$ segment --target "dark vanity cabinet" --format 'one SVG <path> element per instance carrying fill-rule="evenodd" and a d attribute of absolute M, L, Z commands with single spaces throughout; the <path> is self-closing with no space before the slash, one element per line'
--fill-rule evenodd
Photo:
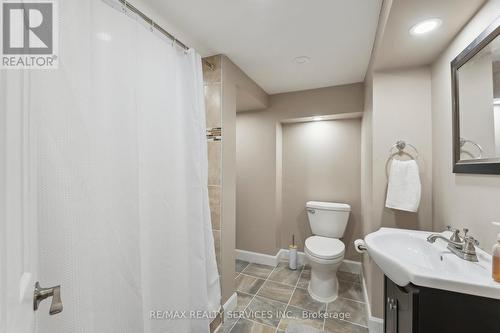
<path fill-rule="evenodd" d="M 416 308 L 418 310 L 419 290 L 411 285 L 404 287 L 400 287 L 385 276 L 385 333 L 411 333 L 419 331 L 414 329 L 418 321 Z"/>
<path fill-rule="evenodd" d="M 385 314 L 385 333 L 500 333 L 500 300 L 416 286 L 412 285 L 401 287 L 392 282 L 389 278 L 385 277 Z"/>

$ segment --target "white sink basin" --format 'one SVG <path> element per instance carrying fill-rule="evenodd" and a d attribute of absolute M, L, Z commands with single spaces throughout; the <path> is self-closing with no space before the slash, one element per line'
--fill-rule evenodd
<path fill-rule="evenodd" d="M 474 263 L 466 261 L 458 257 L 448 250 L 446 242 L 438 239 L 434 244 L 427 242 L 426 238 L 433 233 L 429 232 L 387 228 L 382 228 L 376 232 L 370 234 L 365 237 L 365 242 L 369 255 L 390 279 L 400 286 L 405 286 L 411 283 L 418 286 L 447 290 L 462 293 L 492 298 L 500 299 L 500 284 L 491 279 L 491 256 L 477 248 L 479 262 Z M 452 233 L 444 231 L 443 236 L 449 238 Z"/>

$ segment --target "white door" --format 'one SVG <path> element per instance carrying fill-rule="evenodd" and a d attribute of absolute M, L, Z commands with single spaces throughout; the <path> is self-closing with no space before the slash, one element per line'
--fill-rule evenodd
<path fill-rule="evenodd" d="M 1 71 L 0 76 L 0 198 L 0 298 L 0 332 L 13 333 L 27 333 L 35 332 L 35 313 L 33 309 L 33 296 L 35 279 L 37 275 L 37 242 L 36 205 L 34 191 L 35 182 L 33 170 L 29 115 L 24 104 L 23 88 L 27 81 L 26 74 L 20 71 Z"/>

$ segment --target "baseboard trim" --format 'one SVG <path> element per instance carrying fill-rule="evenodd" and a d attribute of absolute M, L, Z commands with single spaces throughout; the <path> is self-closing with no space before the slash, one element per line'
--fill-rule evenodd
<path fill-rule="evenodd" d="M 219 330 L 222 325 L 222 316 L 223 316 L 222 312 L 219 312 L 216 317 L 211 322 L 209 326 L 210 330 L 211 333 L 215 333 L 219 331 Z"/>
<path fill-rule="evenodd" d="M 237 294 L 235 291 L 223 305 L 222 308 L 222 312 L 220 312 L 216 319 L 220 319 L 219 324 L 214 330 L 213 328 L 215 320 L 211 323 L 210 328 L 210 332 L 215 333 L 220 333 L 222 327 L 225 320 L 225 317 L 228 312 L 234 311 L 237 307 Z"/>
<path fill-rule="evenodd" d="M 278 257 L 276 256 L 254 252 L 236 249 L 236 258 L 240 260 L 266 265 L 273 266 L 277 266 L 278 262 Z"/>
<path fill-rule="evenodd" d="M 224 313 L 230 312 L 235 310 L 237 306 L 237 294 L 235 291 L 225 303 L 224 302 L 223 309 Z"/>
<path fill-rule="evenodd" d="M 288 260 L 289 256 L 289 250 L 285 249 L 280 249 L 277 254 L 276 256 L 277 260 L 276 265 L 281 261 L 283 261 Z M 305 253 L 303 252 L 297 252 L 297 260 L 299 265 L 303 265 L 307 263 L 307 259 Z"/>
<path fill-rule="evenodd" d="M 383 333 L 384 331 L 384 320 L 380 318 L 371 316 L 369 316 L 368 325 L 369 333 Z"/>
<path fill-rule="evenodd" d="M 363 288 L 364 296 L 366 301 L 366 305 L 368 317 L 368 323 L 369 333 L 383 333 L 384 331 L 384 320 L 380 318 L 372 316 L 371 308 L 369 299 L 367 291 L 367 286 L 363 271 L 361 269 L 361 273 Z"/>
<path fill-rule="evenodd" d="M 362 263 L 360 262 L 344 259 L 339 269 L 340 271 L 347 272 L 351 273 L 356 274 L 362 275 Z"/>
<path fill-rule="evenodd" d="M 284 261 L 288 259 L 289 255 L 289 249 L 280 249 L 275 256 L 271 255 L 254 252 L 250 251 L 236 249 L 236 259 L 242 260 L 254 263 L 272 266 L 277 266 L 280 261 Z M 353 273 L 356 274 L 362 274 L 362 266 L 361 262 L 344 259 L 339 269 L 340 271 Z M 304 252 L 298 252 L 298 264 L 307 264 L 307 258 Z"/>

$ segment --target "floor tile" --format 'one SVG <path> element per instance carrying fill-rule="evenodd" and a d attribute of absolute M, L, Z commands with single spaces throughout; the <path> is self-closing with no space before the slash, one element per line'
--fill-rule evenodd
<path fill-rule="evenodd" d="M 323 323 L 324 319 L 318 317 L 318 313 L 312 313 L 292 306 L 288 306 L 286 311 L 286 315 L 281 321 L 278 328 L 281 330 L 286 331 L 286 330 L 290 324 L 300 324 L 311 327 L 317 329 L 323 329 Z"/>
<path fill-rule="evenodd" d="M 286 304 L 270 300 L 262 297 L 256 296 L 249 305 L 246 310 L 246 314 L 248 317 L 248 319 L 273 327 L 277 327 L 279 323 L 282 316 L 286 309 Z"/>
<path fill-rule="evenodd" d="M 294 306 L 313 312 L 321 312 L 326 310 L 326 304 L 317 301 L 312 298 L 309 294 L 307 290 L 298 288 L 296 288 L 290 301 L 290 305 Z"/>
<path fill-rule="evenodd" d="M 221 327 L 217 333 L 229 333 L 233 327 L 234 325 L 238 320 L 238 318 L 236 317 L 226 317 Z"/>
<path fill-rule="evenodd" d="M 236 290 L 245 293 L 253 295 L 256 294 L 264 282 L 264 280 L 260 279 L 250 276 L 242 274 L 240 274 L 236 279 Z"/>
<path fill-rule="evenodd" d="M 244 268 L 242 272 L 245 274 L 253 276 L 260 278 L 267 279 L 273 270 L 275 268 L 272 266 L 252 263 L 250 264 Z"/>
<path fill-rule="evenodd" d="M 235 264 L 236 270 L 236 272 L 242 272 L 249 264 L 249 262 L 237 259 Z"/>
<path fill-rule="evenodd" d="M 310 275 L 311 271 L 309 270 L 303 270 L 303 272 L 301 273 L 299 281 L 297 285 L 298 288 L 307 289 L 309 284 L 310 279 Z"/>
<path fill-rule="evenodd" d="M 299 278 L 301 273 L 301 269 L 294 270 L 290 270 L 287 263 L 282 262 L 277 266 L 273 272 L 269 277 L 269 281 L 270 280 L 284 284 L 295 286 Z"/>
<path fill-rule="evenodd" d="M 317 328 L 307 324 L 296 322 L 291 322 L 290 324 L 289 322 L 286 332 L 289 333 L 323 333 L 323 331 L 321 328 Z"/>
<path fill-rule="evenodd" d="M 235 309 L 235 311 L 243 311 L 248 305 L 253 298 L 253 295 L 248 294 L 241 292 L 237 292 L 237 305 Z"/>
<path fill-rule="evenodd" d="M 254 296 L 240 292 L 237 292 L 237 303 L 236 308 L 232 311 L 226 312 L 224 318 L 223 328 L 220 333 L 225 333 L 229 332 L 234 325 L 240 318 L 244 318 L 244 311 L 253 298 Z"/>
<path fill-rule="evenodd" d="M 260 324 L 249 320 L 244 319 L 240 319 L 233 328 L 230 332 L 233 333 L 274 333 L 275 329 L 271 327 L 263 325 Z"/>
<path fill-rule="evenodd" d="M 218 333 L 230 333 L 235 324 L 240 318 L 234 317 L 230 317 L 232 318 L 226 318 L 218 331 L 215 332 Z"/>
<path fill-rule="evenodd" d="M 337 316 L 341 316 L 341 318 L 345 318 L 346 321 L 354 323 L 363 326 L 367 326 L 367 319 L 366 304 L 346 299 L 340 297 L 333 302 L 328 304 L 327 311 L 329 315 L 336 314 Z"/>
<path fill-rule="evenodd" d="M 340 280 L 339 281 L 339 296 L 342 297 L 350 299 L 359 301 L 364 302 L 364 295 L 362 287 L 362 285 L 358 283 Z"/>
<path fill-rule="evenodd" d="M 291 297 L 294 290 L 294 287 L 267 280 L 264 284 L 258 293 L 258 295 L 264 297 L 277 301 L 284 303 L 288 303 Z"/>
<path fill-rule="evenodd" d="M 297 325 L 298 330 L 305 325 L 319 332 L 328 333 L 368 333 L 366 308 L 360 275 L 338 271 L 339 287 L 339 299 L 327 305 L 312 299 L 307 290 L 311 273 L 309 265 L 295 271 L 288 269 L 288 263 L 282 262 L 275 268 L 268 266 L 236 260 L 237 306 L 231 316 L 227 315 L 219 333 L 284 333 L 290 324 Z M 325 311 L 329 313 L 328 318 L 324 321 Z M 288 316 L 282 317 L 286 308 Z"/>
<path fill-rule="evenodd" d="M 361 277 L 359 274 L 355 274 L 347 272 L 342 271 L 338 271 L 337 274 L 337 276 L 339 280 L 348 281 L 352 282 L 361 283 Z"/>
<path fill-rule="evenodd" d="M 326 319 L 324 333 L 367 333 L 369 332 L 368 328 L 357 325 L 344 321 L 333 319 Z"/>

